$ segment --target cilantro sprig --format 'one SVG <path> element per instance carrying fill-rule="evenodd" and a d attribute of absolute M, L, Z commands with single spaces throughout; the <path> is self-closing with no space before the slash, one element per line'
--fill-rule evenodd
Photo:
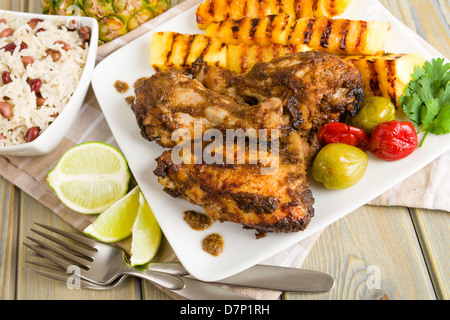
<path fill-rule="evenodd" d="M 419 128 L 419 132 L 426 132 L 420 144 L 421 147 L 426 137 L 430 133 L 437 135 L 450 133 L 450 63 L 444 64 L 444 58 L 438 58 L 431 61 L 426 61 L 422 67 L 416 66 L 412 75 L 412 79 L 408 84 L 404 92 L 404 95 L 399 98 L 404 111 L 409 117 Z"/>

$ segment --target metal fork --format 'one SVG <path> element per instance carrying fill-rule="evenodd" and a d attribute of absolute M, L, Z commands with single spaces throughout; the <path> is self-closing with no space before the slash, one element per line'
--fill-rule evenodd
<path fill-rule="evenodd" d="M 170 290 L 178 299 L 203 300 L 255 300 L 252 297 L 235 292 L 210 284 L 197 280 L 189 278 L 184 278 L 186 282 L 186 286 L 180 290 Z M 122 275 L 115 281 L 105 285 L 96 284 L 82 279 L 77 279 L 73 288 L 101 290 L 107 290 L 115 287 L 122 283 L 128 275 Z M 42 270 L 24 268 L 24 269 L 60 282 L 65 282 L 68 286 L 69 284 L 67 275 L 59 275 L 52 272 L 40 271 Z M 26 262 L 58 271 L 64 271 L 60 267 L 43 263 L 31 261 L 26 261 Z"/>
<path fill-rule="evenodd" d="M 79 274 L 82 279 L 101 285 L 110 284 L 123 275 L 131 275 L 143 278 L 153 283 L 171 290 L 179 290 L 185 288 L 185 283 L 183 279 L 176 274 L 185 275 L 185 269 L 179 270 L 179 264 L 166 264 L 162 265 L 161 270 L 143 270 L 137 269 L 129 265 L 124 261 L 123 252 L 121 249 L 89 239 L 89 238 L 60 230 L 56 228 L 37 223 L 35 223 L 41 227 L 82 244 L 87 247 L 85 248 L 78 244 L 70 243 L 59 238 L 32 228 L 31 231 L 49 240 L 62 246 L 62 248 L 28 236 L 26 237 L 38 245 L 32 245 L 24 244 L 41 256 L 46 258 L 65 270 L 74 265 L 79 266 Z M 163 272 L 169 269 L 171 274 Z"/>
<path fill-rule="evenodd" d="M 121 285 L 128 276 L 129 275 L 122 275 L 115 280 L 107 284 L 100 285 L 80 278 L 77 283 L 80 289 L 107 290 L 112 289 Z M 57 281 L 62 282 L 68 284 L 68 279 L 67 272 L 65 275 L 52 272 L 45 271 L 37 269 L 24 267 L 23 269 L 34 273 Z M 61 272 L 65 272 L 63 268 L 39 262 L 26 260 L 25 262 L 38 266 L 57 271 Z"/>

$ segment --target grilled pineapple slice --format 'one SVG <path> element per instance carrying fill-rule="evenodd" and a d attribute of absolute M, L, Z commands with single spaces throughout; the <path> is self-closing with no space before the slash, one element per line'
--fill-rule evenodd
<path fill-rule="evenodd" d="M 215 39 L 199 34 L 191 35 L 172 32 L 158 32 L 153 34 L 151 45 L 151 65 L 156 70 L 163 70 L 171 67 L 188 72 L 194 61 L 200 58 L 210 65 L 240 73 L 247 71 L 252 68 L 255 63 L 260 62 L 266 62 L 278 57 L 293 53 L 312 50 L 304 45 L 289 45 L 285 46 L 276 44 L 271 44 L 267 46 L 235 45 L 226 45 Z"/>
<path fill-rule="evenodd" d="M 227 59 L 226 55 L 227 51 L 226 45 L 215 39 L 199 34 L 182 34 L 174 32 L 157 32 L 152 35 L 151 48 L 151 59 L 150 63 L 155 70 L 163 70 L 171 67 L 181 70 L 188 71 L 194 61 L 201 58 L 209 64 L 217 67 L 226 68 Z"/>
<path fill-rule="evenodd" d="M 261 17 L 267 15 L 282 13 L 286 13 L 296 19 L 307 17 L 316 17 L 323 16 L 332 17 L 342 14 L 351 2 L 351 0 L 286 0 L 282 1 L 276 0 L 207 0 L 197 7 L 196 16 L 197 22 L 199 29 L 206 29 L 210 24 L 222 21 L 228 18 L 238 20 L 245 17 L 252 19 Z"/>
<path fill-rule="evenodd" d="M 311 49 L 304 45 L 289 45 L 285 46 L 276 44 L 271 44 L 268 46 L 263 46 L 239 44 L 240 45 L 227 45 L 227 64 L 226 69 L 237 73 L 243 73 L 249 71 L 257 62 L 268 62 L 276 58 L 295 53 L 302 52 L 311 51 Z"/>
<path fill-rule="evenodd" d="M 378 56 L 344 56 L 343 58 L 350 61 L 359 69 L 363 83 L 363 88 L 366 96 L 382 96 L 390 99 L 398 109 L 400 106 L 400 98 L 403 94 L 408 82 L 413 79 L 411 76 L 414 71 L 414 66 L 421 66 L 425 63 L 425 58 L 418 54 L 386 54 Z"/>
<path fill-rule="evenodd" d="M 390 27 L 390 23 L 378 21 L 369 21 L 327 18 L 329 17 L 305 18 L 293 20 L 291 16 L 283 13 L 253 19 L 245 17 L 239 20 L 227 19 L 217 23 L 211 23 L 204 33 L 208 36 L 213 37 L 222 42 L 232 44 L 266 45 L 273 43 L 284 45 L 293 44 L 305 44 L 315 50 L 339 54 L 353 54 L 376 55 L 383 53 L 386 34 Z"/>

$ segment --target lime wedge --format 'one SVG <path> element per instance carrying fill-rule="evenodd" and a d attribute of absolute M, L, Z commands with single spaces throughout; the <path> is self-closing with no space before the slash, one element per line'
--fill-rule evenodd
<path fill-rule="evenodd" d="M 160 246 L 162 236 L 162 232 L 159 225 L 141 191 L 139 197 L 140 204 L 138 213 L 132 229 L 132 234 L 131 255 L 130 262 L 132 266 L 136 266 L 143 265 L 151 261 L 156 254 Z"/>
<path fill-rule="evenodd" d="M 54 191 L 62 203 L 73 210 L 85 214 L 96 214 L 104 211 L 125 195 L 128 189 L 128 184 L 131 176 L 126 159 L 116 148 L 101 142 L 87 142 L 75 146 L 65 152 L 52 171 L 47 174 L 47 182 Z"/>
<path fill-rule="evenodd" d="M 127 194 L 98 216 L 94 222 L 84 229 L 84 233 L 89 235 L 92 237 L 104 242 L 115 242 L 126 238 L 131 235 L 132 229 L 138 213 L 140 205 L 139 196 L 140 190 L 138 185 Z"/>

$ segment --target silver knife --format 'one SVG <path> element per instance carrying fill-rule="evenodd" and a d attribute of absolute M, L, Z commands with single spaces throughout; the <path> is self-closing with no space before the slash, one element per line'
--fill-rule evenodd
<path fill-rule="evenodd" d="M 257 288 L 277 290 L 281 291 L 300 292 L 329 292 L 334 286 L 334 280 L 330 275 L 321 272 L 294 268 L 263 265 L 256 265 L 239 273 L 221 280 L 217 281 L 219 283 Z"/>
<path fill-rule="evenodd" d="M 282 291 L 299 292 L 329 292 L 334 286 L 334 280 L 330 275 L 321 272 L 294 268 L 264 265 L 258 264 L 239 273 L 221 280 L 213 281 L 216 283 L 265 289 Z M 149 269 L 184 276 L 184 279 L 193 278 L 183 266 L 179 263 L 154 263 L 149 265 Z"/>

